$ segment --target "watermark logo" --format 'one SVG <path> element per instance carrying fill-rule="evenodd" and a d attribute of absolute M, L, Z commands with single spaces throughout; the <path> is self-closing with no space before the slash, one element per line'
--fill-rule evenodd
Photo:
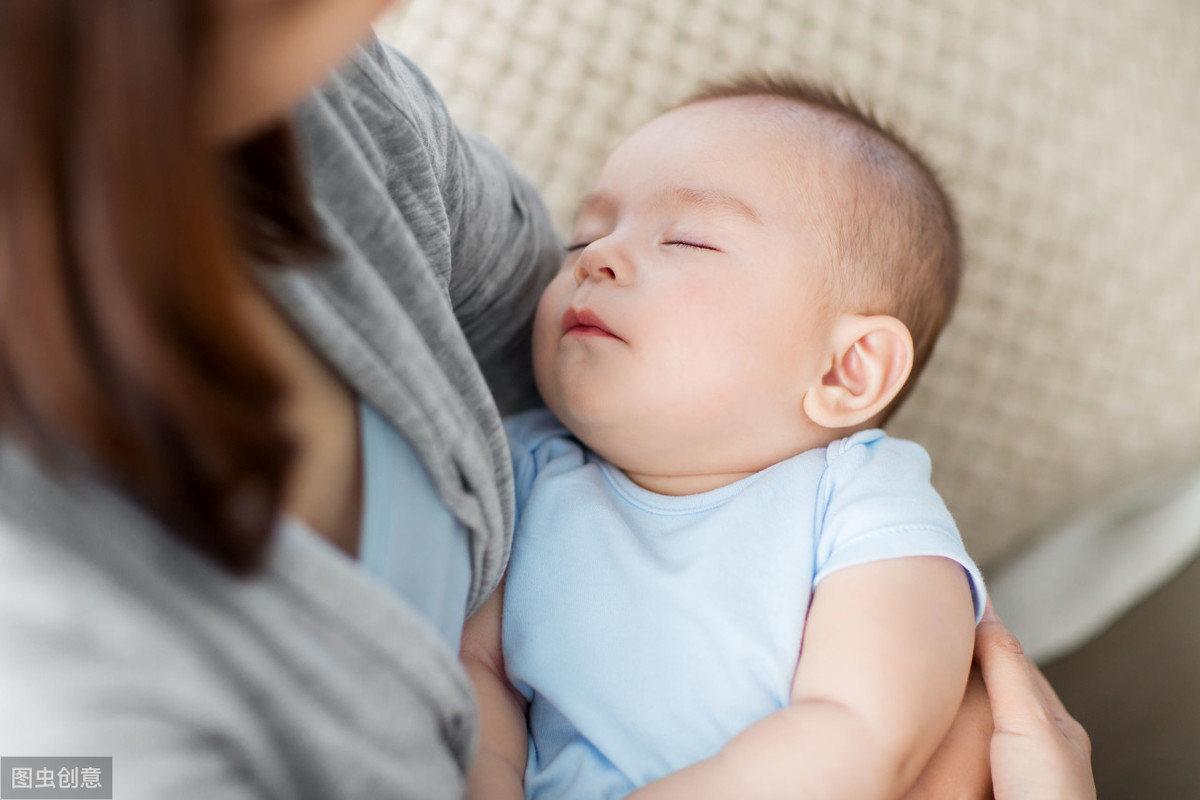
<path fill-rule="evenodd" d="M 111 757 L 0 757 L 0 800 L 109 800 L 113 797 Z"/>

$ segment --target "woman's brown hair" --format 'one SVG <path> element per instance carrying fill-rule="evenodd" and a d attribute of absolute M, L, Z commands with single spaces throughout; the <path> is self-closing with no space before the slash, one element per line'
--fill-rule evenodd
<path fill-rule="evenodd" d="M 250 281 L 249 264 L 303 263 L 324 252 L 289 130 L 280 126 L 224 154 L 206 140 L 197 116 L 196 73 L 209 20 L 209 0 L 3 0 L 0 4 L 0 436 L 14 440 L 63 478 L 76 471 L 96 474 L 131 497 L 168 529 L 234 572 L 251 572 L 264 558 L 293 448 L 278 418 L 284 391 L 281 379 L 253 340 L 234 302 Z"/>

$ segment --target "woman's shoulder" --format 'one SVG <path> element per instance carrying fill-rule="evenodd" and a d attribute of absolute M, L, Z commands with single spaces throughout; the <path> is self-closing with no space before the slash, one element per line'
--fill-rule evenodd
<path fill-rule="evenodd" d="M 431 160 L 439 174 L 446 168 L 449 142 L 453 124 L 440 94 L 422 70 L 402 53 L 372 35 L 360 45 L 350 59 L 296 113 L 302 137 L 320 146 L 312 149 L 328 151 L 330 147 L 355 150 L 381 175 L 388 169 L 390 159 L 412 158 L 414 153 Z"/>

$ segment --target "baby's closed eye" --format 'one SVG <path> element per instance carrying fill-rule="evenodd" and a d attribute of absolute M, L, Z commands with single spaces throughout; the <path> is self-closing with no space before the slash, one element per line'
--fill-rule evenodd
<path fill-rule="evenodd" d="M 722 252 L 717 247 L 697 241 L 692 241 L 676 239 L 666 241 L 662 243 L 665 245 L 676 246 L 694 249 L 711 251 L 716 252 Z"/>

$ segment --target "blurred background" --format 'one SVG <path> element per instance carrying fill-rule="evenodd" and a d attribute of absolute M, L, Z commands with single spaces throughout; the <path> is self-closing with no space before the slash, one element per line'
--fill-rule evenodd
<path fill-rule="evenodd" d="M 428 71 L 460 123 L 502 145 L 539 186 L 562 230 L 605 155 L 626 133 L 707 80 L 758 67 L 791 71 L 849 92 L 922 150 L 943 176 L 959 206 L 967 248 L 967 275 L 957 314 L 914 395 L 889 428 L 929 448 L 935 479 L 986 575 L 998 608 L 1092 736 L 1099 795 L 1104 798 L 1200 798 L 1200 402 L 1200 7 L 1191 0 L 1022 0 L 983 4 L 964 0 L 488 0 L 413 0 L 382 20 L 379 32 Z"/>

